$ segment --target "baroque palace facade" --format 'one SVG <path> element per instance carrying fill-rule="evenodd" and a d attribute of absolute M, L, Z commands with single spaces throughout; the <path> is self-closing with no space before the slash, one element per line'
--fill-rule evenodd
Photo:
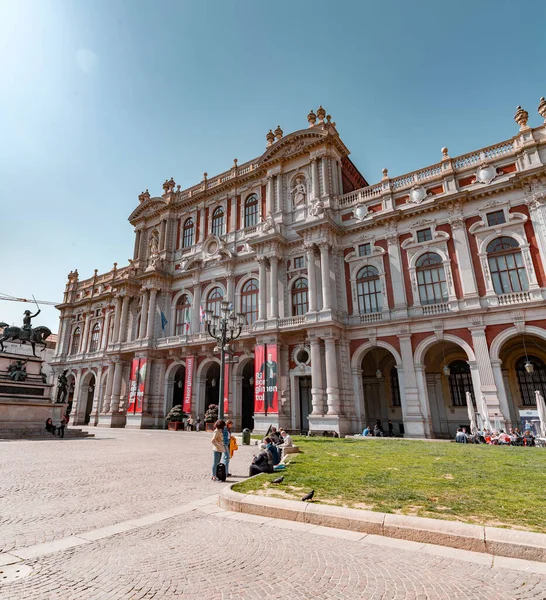
<path fill-rule="evenodd" d="M 164 183 L 161 197 L 144 192 L 129 219 L 135 230 L 134 254 L 128 265 L 81 281 L 76 271 L 69 274 L 60 313 L 59 339 L 53 364 L 57 374 L 68 369 L 74 422 L 116 427 L 165 427 L 165 416 L 176 403 L 201 419 L 208 405 L 218 403 L 220 368 L 218 349 L 202 323 L 203 310 L 218 312 L 224 299 L 246 318 L 240 337 L 231 344 L 226 374 L 226 411 L 237 427 L 265 428 L 270 422 L 295 431 L 357 433 L 368 423 L 393 421 L 395 434 L 445 438 L 468 421 L 467 400 L 472 397 L 496 427 L 518 426 L 525 411 L 535 411 L 535 391 L 546 392 L 546 124 L 531 128 L 527 111 L 517 108 L 513 138 L 452 159 L 444 147 L 439 163 L 393 179 L 385 168 L 380 182 L 370 186 L 352 162 L 333 121 L 321 107 L 308 115 L 308 127 L 285 136 L 280 127 L 266 135 L 267 147 L 261 157 L 228 170 L 183 191 L 172 178 Z M 275 367 L 275 399 L 267 413 L 257 389 L 266 356 Z M 542 99 L 538 111 L 546 123 L 546 102 Z"/>

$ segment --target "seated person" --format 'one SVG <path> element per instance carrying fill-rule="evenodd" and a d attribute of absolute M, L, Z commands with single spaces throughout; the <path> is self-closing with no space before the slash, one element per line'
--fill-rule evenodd
<path fill-rule="evenodd" d="M 265 437 L 264 441 L 267 450 L 271 453 L 273 460 L 273 466 L 279 465 L 280 460 L 280 452 L 276 444 L 275 445 L 270 437 Z"/>
<path fill-rule="evenodd" d="M 56 430 L 55 426 L 54 426 L 51 418 L 49 418 L 46 420 L 45 429 L 54 435 Z"/>
<path fill-rule="evenodd" d="M 523 440 L 525 445 L 528 446 L 534 446 L 535 444 L 534 437 L 531 431 L 532 430 L 526 429 L 523 436 Z"/>
<path fill-rule="evenodd" d="M 363 430 L 362 435 L 363 436 L 373 436 L 373 432 L 370 424 Z"/>
<path fill-rule="evenodd" d="M 273 458 L 270 452 L 266 448 L 264 444 L 262 444 L 260 454 L 254 458 L 249 470 L 249 476 L 253 476 L 262 473 L 271 473 L 274 471 L 273 466 Z"/>
<path fill-rule="evenodd" d="M 280 446 L 282 448 L 293 447 L 293 442 L 291 437 L 288 432 L 283 429 L 281 429 L 281 435 L 283 442 Z"/>
<path fill-rule="evenodd" d="M 501 430 L 497 439 L 499 444 L 508 445 L 510 444 L 511 440 L 510 441 L 510 436 L 503 430 Z"/>
<path fill-rule="evenodd" d="M 282 440 L 280 436 L 275 427 L 271 427 L 271 431 L 268 436 L 274 444 L 278 444 L 282 443 Z"/>
<path fill-rule="evenodd" d="M 383 437 L 383 432 L 377 424 L 374 427 L 373 434 L 374 436 L 379 437 Z"/>
<path fill-rule="evenodd" d="M 468 443 L 468 439 L 467 435 L 460 426 L 457 430 L 457 431 L 455 439 L 456 443 Z"/>

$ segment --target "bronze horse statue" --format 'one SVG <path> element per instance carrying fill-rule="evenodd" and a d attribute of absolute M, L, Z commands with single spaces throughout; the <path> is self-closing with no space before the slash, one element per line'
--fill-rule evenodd
<path fill-rule="evenodd" d="M 0 329 L 4 328 L 2 335 L 0 337 L 0 351 L 5 351 L 3 341 L 10 341 L 19 340 L 23 343 L 29 342 L 32 347 L 33 356 L 36 356 L 35 351 L 35 344 L 43 344 L 42 353 L 46 347 L 45 341 L 52 333 L 50 329 L 44 326 L 39 326 L 30 330 L 30 337 L 28 330 L 15 326 L 10 326 L 6 323 L 0 322 Z"/>

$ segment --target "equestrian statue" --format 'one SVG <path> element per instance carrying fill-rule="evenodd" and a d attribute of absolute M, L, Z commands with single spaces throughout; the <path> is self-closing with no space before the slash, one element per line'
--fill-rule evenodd
<path fill-rule="evenodd" d="M 32 320 L 42 311 L 38 308 L 38 310 L 33 316 L 29 310 L 24 310 L 23 327 L 11 326 L 4 322 L 0 322 L 0 329 L 4 329 L 0 337 L 0 351 L 5 351 L 3 341 L 13 341 L 17 340 L 22 342 L 23 344 L 27 342 L 31 344 L 33 355 L 36 356 L 35 351 L 35 344 L 43 344 L 42 353 L 46 347 L 45 341 L 52 333 L 50 329 L 44 326 L 39 326 L 33 329 L 31 325 Z"/>

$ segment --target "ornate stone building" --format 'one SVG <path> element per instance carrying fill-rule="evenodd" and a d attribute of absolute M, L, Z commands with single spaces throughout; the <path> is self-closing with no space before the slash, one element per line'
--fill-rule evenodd
<path fill-rule="evenodd" d="M 308 115 L 309 126 L 285 136 L 279 127 L 266 135 L 267 146 L 262 156 L 218 174 L 182 191 L 172 178 L 164 183 L 161 197 L 144 192 L 129 219 L 135 230 L 134 254 L 128 265 L 80 281 L 77 271 L 70 273 L 60 312 L 59 342 L 53 368 L 69 370 L 76 422 L 108 426 L 165 427 L 165 413 L 182 401 L 195 418 L 218 400 L 220 369 L 217 349 L 201 323 L 202 310 L 219 311 L 222 299 L 246 315 L 241 337 L 231 345 L 231 360 L 226 370 L 228 413 L 238 428 L 275 422 L 298 432 L 335 430 L 342 434 L 358 432 L 369 422 L 392 420 L 395 432 L 411 436 L 446 437 L 468 421 L 467 399 L 473 397 L 478 415 L 496 426 L 514 426 L 521 421 L 523 410 L 535 410 L 535 390 L 546 392 L 546 125 L 530 128 L 526 111 L 518 107 L 515 117 L 519 130 L 509 139 L 452 159 L 444 147 L 438 163 L 393 179 L 385 168 L 380 182 L 370 186 L 352 162 L 332 120 L 321 107 Z M 276 364 L 276 411 L 265 413 L 254 392 L 261 371 L 253 363 L 258 349 Z M 539 115 L 546 119 L 546 101 L 540 100 Z"/>

